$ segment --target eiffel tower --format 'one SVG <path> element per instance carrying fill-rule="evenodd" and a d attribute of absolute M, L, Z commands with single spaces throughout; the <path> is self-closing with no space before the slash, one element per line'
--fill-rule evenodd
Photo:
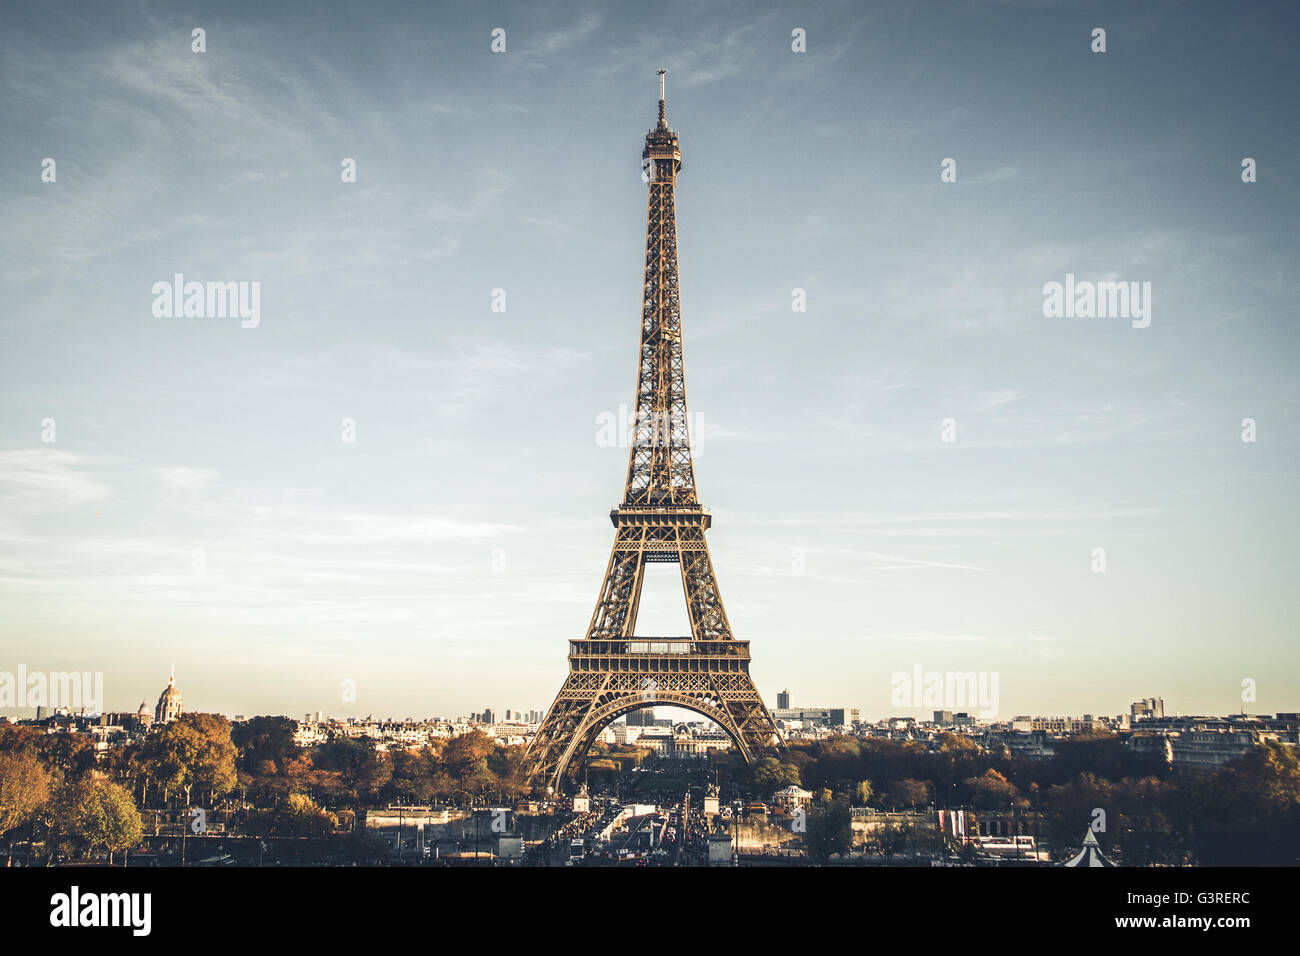
<path fill-rule="evenodd" d="M 587 637 L 570 641 L 569 674 L 528 749 L 529 778 L 556 790 L 576 774 L 597 734 L 618 716 L 653 705 L 683 707 L 703 715 L 726 731 L 746 761 L 784 749 L 784 743 L 749 674 L 749 642 L 734 639 L 722 601 L 705 540 L 712 516 L 697 498 L 688 424 L 681 328 L 675 214 L 675 182 L 682 165 L 677 133 L 667 126 L 663 74 L 661 70 L 658 124 L 647 133 L 641 164 L 649 189 L 636 411 L 623 502 L 609 513 L 617 533 Z M 633 637 L 647 562 L 670 562 L 679 564 L 692 634 L 680 637 Z"/>

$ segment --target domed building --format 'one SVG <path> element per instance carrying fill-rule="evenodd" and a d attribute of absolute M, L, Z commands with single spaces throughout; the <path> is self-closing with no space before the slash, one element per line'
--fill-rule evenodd
<path fill-rule="evenodd" d="M 153 719 L 153 715 L 148 707 L 146 699 L 142 701 L 136 715 L 136 719 L 141 729 L 147 730 L 151 726 Z"/>
<path fill-rule="evenodd" d="M 160 696 L 155 710 L 154 719 L 154 724 L 165 724 L 181 716 L 183 712 L 181 693 L 175 688 L 173 667 L 168 684 Z"/>

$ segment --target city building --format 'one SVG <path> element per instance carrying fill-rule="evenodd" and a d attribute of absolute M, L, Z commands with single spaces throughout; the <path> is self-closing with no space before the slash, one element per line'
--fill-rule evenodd
<path fill-rule="evenodd" d="M 778 708 L 772 711 L 772 715 L 775 720 L 789 722 L 799 722 L 804 725 L 840 726 L 851 726 L 859 721 L 859 710 L 855 708 L 830 708 L 818 707 L 796 708 Z"/>
<path fill-rule="evenodd" d="M 168 684 L 161 694 L 154 712 L 154 724 L 166 724 L 181 716 L 183 712 L 182 697 L 174 682 L 174 666 L 170 674 Z"/>
<path fill-rule="evenodd" d="M 655 720 L 654 707 L 646 707 L 646 708 L 630 712 L 626 716 L 626 724 L 630 727 L 643 727 L 656 726 Z"/>
<path fill-rule="evenodd" d="M 1143 699 L 1133 703 L 1130 708 L 1130 715 L 1133 722 L 1146 718 L 1165 718 L 1165 712 L 1163 698 L 1153 697 Z"/>

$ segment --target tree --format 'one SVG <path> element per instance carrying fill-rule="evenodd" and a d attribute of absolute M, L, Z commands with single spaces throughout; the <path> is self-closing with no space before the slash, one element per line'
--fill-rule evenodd
<path fill-rule="evenodd" d="M 827 863 L 832 855 L 848 853 L 852 845 L 852 816 L 848 801 L 842 797 L 814 804 L 808 811 L 804 844 L 811 858 L 822 864 Z"/>
<path fill-rule="evenodd" d="M 1181 825 L 1187 819 L 1178 820 L 1173 798 L 1173 790 L 1168 781 L 1153 776 L 1135 780 L 1123 780 L 1115 794 L 1119 811 L 1115 824 L 1118 828 L 1117 845 L 1122 853 L 1122 861 L 1125 866 L 1171 865 L 1180 866 L 1189 863 L 1186 837 Z"/>
<path fill-rule="evenodd" d="M 397 750 L 391 752 L 392 776 L 384 792 L 395 802 L 421 804 L 431 803 L 435 795 L 435 785 L 439 769 L 437 759 L 432 749 L 426 745 L 418 750 Z"/>
<path fill-rule="evenodd" d="M 858 739 L 840 735 L 817 742 L 813 747 L 808 762 L 799 770 L 803 785 L 812 790 L 827 787 L 838 792 L 848 792 L 852 789 L 854 781 L 862 776 L 861 767 L 861 747 Z"/>
<path fill-rule="evenodd" d="M 1267 740 L 1246 756 L 1222 768 L 1207 779 L 1189 783 L 1181 800 L 1184 815 L 1194 817 L 1194 830 L 1189 839 L 1197 862 L 1203 865 L 1295 866 L 1300 863 L 1300 760 L 1293 747 Z"/>
<path fill-rule="evenodd" d="M 886 858 L 898 853 L 910 852 L 914 859 L 919 851 L 932 853 L 941 848 L 944 842 L 943 836 L 926 822 L 913 818 L 887 824 L 875 830 L 875 835 L 880 848 L 881 855 Z"/>
<path fill-rule="evenodd" d="M 1300 759 L 1295 748 L 1273 740 L 1266 740 L 1234 765 L 1230 765 L 1224 775 L 1240 792 L 1241 802 L 1250 812 L 1261 815 L 1288 809 L 1300 802 Z"/>
<path fill-rule="evenodd" d="M 754 787 L 759 794 L 766 796 L 791 785 L 799 786 L 801 781 L 798 768 L 791 763 L 772 757 L 763 757 L 753 766 L 753 775 Z"/>
<path fill-rule="evenodd" d="M 184 791 L 187 806 L 194 788 L 211 799 L 229 792 L 236 784 L 235 760 L 236 752 L 231 739 L 230 722 L 217 714 L 184 714 L 149 736 L 141 749 L 139 757 L 142 775 L 164 789 L 164 797 L 178 790 Z"/>
<path fill-rule="evenodd" d="M 907 835 L 902 824 L 893 822 L 878 826 L 872 834 L 881 856 L 887 860 L 890 856 L 904 851 L 907 845 Z"/>
<path fill-rule="evenodd" d="M 962 783 L 969 793 L 974 807 L 983 810 L 1004 810 L 1012 806 L 1018 794 L 1018 789 L 999 772 L 990 768 L 982 776 L 968 778 Z"/>
<path fill-rule="evenodd" d="M 1094 812 L 1099 809 L 1106 813 L 1107 828 L 1096 833 L 1104 852 L 1110 852 L 1113 835 L 1120 827 L 1112 783 L 1089 773 L 1081 773 L 1075 780 L 1062 786 L 1051 786 L 1046 795 L 1042 830 L 1039 835 L 1039 843 L 1045 842 L 1057 859 L 1067 858 L 1078 850 L 1083 835 L 1097 817 Z"/>
<path fill-rule="evenodd" d="M 334 773 L 331 794 L 339 803 L 357 810 L 377 805 L 382 791 L 392 780 L 393 765 L 387 754 L 376 750 L 373 741 L 347 738 L 339 738 L 322 745 L 313 752 L 313 763 L 317 768 Z"/>
<path fill-rule="evenodd" d="M 0 751 L 0 835 L 10 834 L 23 824 L 31 824 L 50 797 L 51 776 L 41 762 L 33 753 L 21 751 Z M 13 835 L 9 841 L 6 866 L 12 866 L 13 848 Z"/>
<path fill-rule="evenodd" d="M 316 762 L 311 752 L 304 752 L 299 756 L 286 759 L 282 762 L 278 776 L 262 778 L 262 788 L 269 793 L 305 792 L 311 795 L 315 792 L 338 792 L 341 787 L 339 772 L 317 767 Z"/>
<path fill-rule="evenodd" d="M 901 806 L 911 808 L 921 807 L 927 805 L 929 801 L 930 787 L 926 782 L 912 778 L 905 778 L 894 783 L 889 792 L 892 806 L 896 809 Z"/>
<path fill-rule="evenodd" d="M 286 716 L 258 716 L 235 724 L 231 728 L 230 737 L 237 751 L 237 764 L 239 770 L 252 774 L 263 771 L 268 761 L 276 771 L 282 768 L 287 762 L 300 756 L 303 750 L 295 741 L 294 737 L 298 724 Z"/>
<path fill-rule="evenodd" d="M 473 802 L 485 797 L 497 788 L 497 778 L 489 766 L 488 757 L 484 756 L 480 758 L 464 770 L 458 781 L 458 790 L 461 794 L 470 798 Z"/>
<path fill-rule="evenodd" d="M 451 739 L 444 750 L 442 761 L 453 776 L 464 776 L 494 752 L 496 745 L 493 739 L 481 731 L 476 729 Z"/>
<path fill-rule="evenodd" d="M 525 763 L 526 746 L 518 745 L 507 747 L 497 747 L 488 759 L 489 768 L 495 776 L 498 790 L 505 799 L 516 799 L 523 795 L 530 789 L 527 780 L 528 769 Z M 630 765 L 637 765 L 643 759 L 639 752 L 631 754 Z"/>
<path fill-rule="evenodd" d="M 872 782 L 865 779 L 859 781 L 854 788 L 853 793 L 855 804 L 859 806 L 868 806 L 874 792 Z"/>
<path fill-rule="evenodd" d="M 46 766 L 64 775 L 70 779 L 78 776 L 95 767 L 96 761 L 94 745 L 86 735 L 73 733 L 55 733 L 53 734 L 39 734 L 35 740 L 37 754 Z"/>
<path fill-rule="evenodd" d="M 142 841 L 142 821 L 131 794 L 119 785 L 87 774 L 68 786 L 60 793 L 55 818 L 58 842 L 66 849 L 93 853 L 100 848 L 108 852 L 110 866 L 115 852 L 125 852 Z"/>
<path fill-rule="evenodd" d="M 293 793 L 288 795 L 283 805 L 275 812 L 274 823 L 276 835 L 291 836 L 326 836 L 331 834 L 338 828 L 338 819 L 336 815 L 321 808 L 307 794 Z"/>
<path fill-rule="evenodd" d="M 231 791 L 236 785 L 235 761 L 236 751 L 231 738 L 231 723 L 225 718 L 217 714 L 187 714 L 200 737 L 200 745 L 197 757 L 191 768 L 193 785 L 210 800 Z"/>

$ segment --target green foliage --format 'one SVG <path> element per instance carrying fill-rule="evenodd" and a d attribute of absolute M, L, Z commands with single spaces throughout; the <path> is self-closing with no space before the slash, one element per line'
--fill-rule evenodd
<path fill-rule="evenodd" d="M 131 794 L 119 785 L 87 774 L 62 789 L 56 798 L 52 830 L 55 841 L 64 852 L 93 852 L 104 850 L 112 854 L 131 849 L 142 841 L 142 821 Z"/>
<path fill-rule="evenodd" d="M 791 785 L 800 785 L 801 781 L 798 768 L 795 764 L 772 757 L 765 757 L 755 762 L 752 772 L 753 785 L 757 794 L 766 797 L 779 790 Z"/>
<path fill-rule="evenodd" d="M 943 848 L 944 840 L 942 836 L 927 820 L 908 819 L 903 821 L 890 823 L 879 827 L 873 832 L 872 837 L 882 857 L 888 858 L 898 855 L 909 855 L 913 857 L 923 853 L 928 854 L 937 852 Z"/>
<path fill-rule="evenodd" d="M 250 822 L 251 830 L 260 835 L 282 837 L 322 837 L 330 835 L 338 829 L 339 821 L 336 815 L 320 807 L 307 794 L 291 793 L 278 808 L 255 815 Z"/>
<path fill-rule="evenodd" d="M 847 853 L 852 845 L 852 818 L 848 800 L 841 798 L 816 802 L 808 809 L 804 844 L 811 858 L 824 864 L 834 855 Z"/>

